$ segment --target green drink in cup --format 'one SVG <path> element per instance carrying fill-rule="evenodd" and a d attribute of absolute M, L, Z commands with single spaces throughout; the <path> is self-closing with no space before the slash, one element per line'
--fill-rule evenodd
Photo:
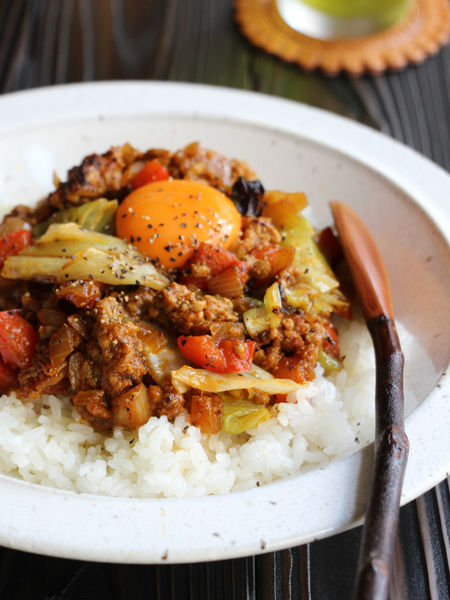
<path fill-rule="evenodd" d="M 321 39 L 332 39 L 348 37 L 357 37 L 371 34 L 389 27 L 400 21 L 407 13 L 414 0 L 277 0 L 277 6 L 281 16 L 291 27 L 307 35 Z"/>

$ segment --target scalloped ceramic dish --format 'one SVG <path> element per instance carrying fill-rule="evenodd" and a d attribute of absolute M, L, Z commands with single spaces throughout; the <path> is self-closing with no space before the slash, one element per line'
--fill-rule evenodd
<path fill-rule="evenodd" d="M 7 95 L 0 99 L 1 212 L 19 203 L 34 203 L 52 188 L 52 171 L 62 175 L 86 154 L 128 141 L 140 148 L 155 147 L 178 148 L 194 139 L 229 156 L 247 160 L 269 188 L 306 191 L 315 219 L 320 226 L 332 222 L 327 202 L 334 199 L 345 201 L 359 213 L 377 240 L 391 279 L 396 318 L 415 336 L 417 350 L 407 353 L 407 384 L 416 391 L 416 399 L 407 398 L 407 430 L 411 448 L 402 497 L 403 504 L 420 495 L 446 477 L 450 461 L 448 439 L 450 416 L 448 409 L 449 379 L 443 375 L 449 359 L 448 334 L 450 178 L 445 172 L 409 149 L 369 129 L 339 117 L 297 103 L 246 92 L 186 84 L 130 82 L 69 85 Z M 0 545 L 55 556 L 90 560 L 137 563 L 188 562 L 229 558 L 293 546 L 349 528 L 361 522 L 368 486 L 372 449 L 368 447 L 355 454 L 318 469 L 250 491 L 221 496 L 185 499 L 131 499 L 103 497 L 55 490 L 0 475 Z"/>

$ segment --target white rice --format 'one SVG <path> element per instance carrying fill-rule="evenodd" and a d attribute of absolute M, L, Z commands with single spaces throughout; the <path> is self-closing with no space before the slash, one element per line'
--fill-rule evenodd
<path fill-rule="evenodd" d="M 315 380 L 288 398 L 289 403 L 279 404 L 277 416 L 245 434 L 235 436 L 228 434 L 202 435 L 198 429 L 189 425 L 186 415 L 180 415 L 172 425 L 166 417 L 152 418 L 136 432 L 129 432 L 116 428 L 110 437 L 94 431 L 91 426 L 81 423 L 69 400 L 48 395 L 37 401 L 22 402 L 13 395 L 0 397 L 0 472 L 27 481 L 57 488 L 103 495 L 133 497 L 168 497 L 199 496 L 244 490 L 324 464 L 334 458 L 352 453 L 373 439 L 374 423 L 374 359 L 370 336 L 361 322 L 342 322 L 339 327 L 344 368 L 332 381 L 323 377 L 319 366 Z"/>

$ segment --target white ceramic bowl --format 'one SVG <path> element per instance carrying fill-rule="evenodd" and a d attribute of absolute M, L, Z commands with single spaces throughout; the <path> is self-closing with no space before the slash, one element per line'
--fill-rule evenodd
<path fill-rule="evenodd" d="M 227 155 L 245 159 L 257 171 L 267 188 L 306 191 L 319 226 L 331 223 L 328 201 L 338 198 L 352 206 L 369 226 L 381 249 L 391 280 L 396 316 L 416 338 L 415 349 L 407 355 L 407 384 L 416 390 L 416 398 L 407 398 L 407 431 L 411 446 L 402 499 L 403 504 L 421 494 L 445 477 L 449 468 L 449 379 L 441 376 L 449 361 L 449 214 L 450 180 L 446 173 L 411 150 L 363 126 L 297 103 L 245 92 L 185 84 L 126 82 L 70 85 L 8 95 L 0 98 L 1 211 L 20 203 L 33 203 L 50 191 L 54 169 L 62 176 L 86 154 L 128 141 L 140 148 L 156 147 L 179 148 L 194 139 Z M 361 521 L 367 492 L 372 450 L 370 446 L 356 454 L 319 469 L 247 492 L 196 499 L 120 499 L 64 492 L 0 476 L 0 545 L 62 557 L 118 562 L 189 562 L 241 556 L 296 545 L 349 528 Z"/>

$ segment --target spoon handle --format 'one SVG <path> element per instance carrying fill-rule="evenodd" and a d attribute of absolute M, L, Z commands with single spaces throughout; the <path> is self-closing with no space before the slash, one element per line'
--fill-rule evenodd
<path fill-rule="evenodd" d="M 368 320 L 367 324 L 374 344 L 376 363 L 376 431 L 374 454 L 374 461 L 367 509 L 360 550 L 359 561 L 354 590 L 354 600 L 383 600 L 388 597 L 390 574 L 398 520 L 401 491 L 408 453 L 408 440 L 404 431 L 403 406 L 403 368 L 404 360 L 394 322 L 388 317 L 383 315 Z"/>
<path fill-rule="evenodd" d="M 376 365 L 376 388 L 375 392 L 376 422 L 374 453 L 370 491 L 360 550 L 358 567 L 354 590 L 354 600 L 385 600 L 388 596 L 393 551 L 397 530 L 401 492 L 408 454 L 409 445 L 404 429 L 403 374 L 404 359 L 394 321 L 389 281 L 383 260 L 368 229 L 351 208 L 339 202 L 332 202 L 331 207 L 344 254 L 349 266 L 364 316 L 374 344 Z"/>

